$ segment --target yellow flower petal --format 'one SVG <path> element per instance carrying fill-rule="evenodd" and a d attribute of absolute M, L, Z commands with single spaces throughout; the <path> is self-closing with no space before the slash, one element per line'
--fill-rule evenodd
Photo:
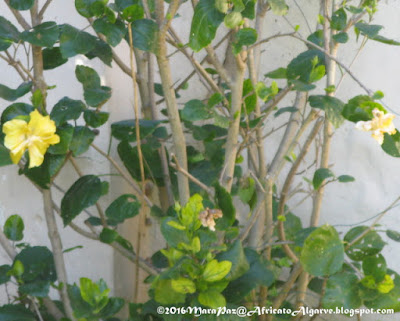
<path fill-rule="evenodd" d="M 28 125 L 31 135 L 35 136 L 39 136 L 43 138 L 49 137 L 53 135 L 56 131 L 56 129 L 55 122 L 51 120 L 49 116 L 43 116 L 36 110 L 34 110 L 34 111 L 30 113 L 30 120 Z"/>
<path fill-rule="evenodd" d="M 16 148 L 11 150 L 10 155 L 10 157 L 13 163 L 16 164 L 20 161 L 27 147 L 27 143 L 28 142 L 24 141 Z"/>
<path fill-rule="evenodd" d="M 3 131 L 5 135 L 5 145 L 10 151 L 11 158 L 14 163 L 18 163 L 27 148 L 29 151 L 29 156 L 30 160 L 29 164 L 29 168 L 40 166 L 43 162 L 45 154 L 49 146 L 59 143 L 60 137 L 55 134 L 56 128 L 54 121 L 51 120 L 49 116 L 43 116 L 36 110 L 30 113 L 30 119 L 29 123 L 22 120 L 15 119 L 7 122 L 3 125 Z"/>
<path fill-rule="evenodd" d="M 43 163 L 44 159 L 44 154 L 46 153 L 48 146 L 40 142 L 35 142 L 30 144 L 28 148 L 29 152 L 29 168 L 40 166 Z"/>

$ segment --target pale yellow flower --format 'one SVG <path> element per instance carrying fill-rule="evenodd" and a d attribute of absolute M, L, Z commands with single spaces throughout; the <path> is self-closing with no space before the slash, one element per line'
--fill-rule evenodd
<path fill-rule="evenodd" d="M 392 135 L 396 133 L 396 129 L 392 122 L 395 116 L 389 113 L 384 113 L 376 108 L 372 111 L 373 119 L 369 121 L 360 121 L 356 123 L 356 128 L 363 131 L 372 131 L 372 137 L 377 140 L 379 144 L 383 145 L 384 135 L 386 133 Z"/>
<path fill-rule="evenodd" d="M 5 135 L 4 145 L 10 150 L 10 156 L 13 163 L 17 164 L 20 160 L 27 148 L 29 152 L 29 168 L 40 166 L 43 162 L 45 154 L 49 146 L 59 143 L 60 137 L 55 134 L 56 130 L 56 126 L 49 116 L 43 116 L 36 110 L 30 113 L 30 119 L 29 123 L 20 119 L 14 119 L 6 122 L 3 126 L 3 132 Z"/>
<path fill-rule="evenodd" d="M 218 209 L 211 209 L 207 208 L 199 214 L 199 218 L 201 222 L 204 227 L 208 227 L 211 231 L 215 231 L 215 226 L 216 224 L 214 220 L 222 217 L 223 215 L 222 211 Z"/>

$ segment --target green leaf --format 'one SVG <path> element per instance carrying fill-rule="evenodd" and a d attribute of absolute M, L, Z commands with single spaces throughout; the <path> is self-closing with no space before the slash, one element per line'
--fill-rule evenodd
<path fill-rule="evenodd" d="M 277 117 L 284 113 L 290 112 L 288 113 L 293 113 L 298 111 L 298 108 L 296 107 L 290 106 L 292 107 L 287 107 L 279 108 L 277 112 L 274 115 L 274 117 Z"/>
<path fill-rule="evenodd" d="M 105 64 L 110 67 L 111 67 L 112 61 L 112 55 L 113 55 L 111 47 L 104 41 L 101 39 L 96 39 L 95 47 L 92 50 L 85 54 L 86 57 L 90 59 L 98 58 Z"/>
<path fill-rule="evenodd" d="M 225 26 L 231 29 L 232 29 L 238 26 L 242 23 L 243 19 L 243 18 L 240 12 L 232 11 L 234 12 L 231 12 L 224 17 L 224 22 Z"/>
<path fill-rule="evenodd" d="M 288 11 L 288 7 L 285 1 L 286 0 L 269 0 L 268 2 L 274 14 L 279 15 L 286 15 Z"/>
<path fill-rule="evenodd" d="M 14 265 L 18 260 L 23 268 L 23 272 L 20 276 L 22 281 L 26 284 L 41 281 L 55 282 L 57 278 L 54 262 L 53 255 L 47 247 L 38 246 L 24 248 L 14 259 Z"/>
<path fill-rule="evenodd" d="M 20 85 L 17 89 L 11 89 L 8 87 L 4 85 L 0 84 L 0 98 L 2 98 L 8 101 L 14 101 L 28 93 L 31 89 L 32 87 L 32 83 L 30 80 L 29 82 L 25 82 Z"/>
<path fill-rule="evenodd" d="M 16 241 L 20 241 L 23 239 L 24 223 L 22 219 L 19 215 L 11 215 L 6 221 L 4 227 L 4 233 L 9 240 Z"/>
<path fill-rule="evenodd" d="M 155 285 L 154 295 L 154 299 L 158 302 L 166 305 L 184 303 L 185 301 L 186 294 L 177 292 L 172 288 L 172 280 L 162 279 L 158 279 Z"/>
<path fill-rule="evenodd" d="M 144 10 L 142 6 L 138 4 L 134 4 L 124 9 L 121 15 L 121 16 L 125 21 L 129 22 L 133 22 L 137 20 L 145 18 L 144 17 Z"/>
<path fill-rule="evenodd" d="M 37 282 L 28 283 L 20 285 L 18 289 L 19 289 L 20 292 L 31 296 L 44 298 L 48 296 L 49 291 L 50 287 L 50 283 L 47 281 L 35 281 Z"/>
<path fill-rule="evenodd" d="M 60 50 L 64 58 L 69 58 L 75 56 L 79 54 L 85 54 L 89 52 L 94 49 L 96 45 L 97 39 L 96 37 L 84 31 L 75 28 L 67 24 L 61 25 L 60 46 Z"/>
<path fill-rule="evenodd" d="M 129 119 L 113 123 L 111 126 L 111 130 L 112 136 L 119 140 L 123 140 L 131 142 L 136 142 L 136 123 L 135 119 Z M 161 122 L 157 120 L 152 120 L 140 119 L 139 122 L 140 131 L 140 135 L 141 139 L 143 139 L 154 133 L 156 129 L 157 129 Z"/>
<path fill-rule="evenodd" d="M 325 73 L 324 60 L 324 55 L 320 51 L 315 49 L 311 49 L 300 54 L 290 62 L 287 68 L 287 75 L 288 79 L 293 80 L 299 80 L 303 82 L 308 84 L 317 81 L 323 77 Z"/>
<path fill-rule="evenodd" d="M 36 321 L 36 317 L 35 316 L 29 309 L 25 308 L 23 304 L 7 304 L 9 305 L 4 305 L 0 307 L 0 320 L 5 321 Z"/>
<path fill-rule="evenodd" d="M 249 46 L 253 44 L 257 41 L 257 37 L 258 37 L 256 30 L 252 28 L 243 28 L 238 31 L 235 35 L 233 45 L 233 51 L 235 55 L 241 52 L 243 46 Z"/>
<path fill-rule="evenodd" d="M 229 302 L 240 302 L 242 298 L 249 294 L 251 290 L 252 290 L 258 286 L 261 285 L 269 287 L 274 281 L 277 276 L 275 271 L 272 270 L 273 267 L 267 262 L 254 250 L 246 248 L 244 250 L 246 258 L 250 265 L 250 269 L 243 275 L 237 279 L 230 282 L 228 286 L 223 293 L 226 298 Z"/>
<path fill-rule="evenodd" d="M 36 0 L 10 0 L 9 3 L 12 8 L 17 10 L 22 11 L 31 9 L 35 1 Z"/>
<path fill-rule="evenodd" d="M 230 247 L 226 252 L 222 252 L 222 253 L 216 257 L 220 261 L 228 261 L 232 263 L 232 265 L 229 273 L 226 277 L 227 280 L 232 281 L 238 278 L 244 274 L 249 270 L 250 266 L 247 260 L 240 240 L 236 240 Z"/>
<path fill-rule="evenodd" d="M 323 95 L 317 95 L 315 96 L 310 96 L 309 99 L 310 106 L 316 108 L 324 110 L 329 121 L 337 128 L 344 122 L 344 117 L 343 119 L 342 112 L 344 107 L 344 103 L 340 100 L 334 97 Z"/>
<path fill-rule="evenodd" d="M 119 236 L 118 232 L 112 229 L 108 228 L 104 227 L 106 228 L 103 228 L 99 236 L 101 242 L 108 244 L 110 244 L 117 240 Z"/>
<path fill-rule="evenodd" d="M 203 48 L 210 44 L 215 37 L 217 29 L 224 19 L 224 15 L 220 12 L 219 12 L 215 6 L 215 0 L 200 0 L 195 8 L 190 31 L 189 45 L 194 51 L 198 52 Z"/>
<path fill-rule="evenodd" d="M 93 26 L 96 32 L 103 34 L 106 37 L 107 43 L 114 47 L 118 45 L 124 37 L 127 31 L 124 23 L 120 20 L 116 20 L 116 22 L 114 23 L 110 23 L 106 17 L 104 17 L 94 21 Z"/>
<path fill-rule="evenodd" d="M 48 150 L 47 149 L 47 153 L 57 155 L 62 155 L 66 154 L 69 150 L 70 143 L 71 143 L 74 131 L 74 127 L 70 125 L 67 124 L 62 126 L 57 127 L 57 129 L 56 134 L 60 137 L 60 141 L 58 144 L 50 146 Z"/>
<path fill-rule="evenodd" d="M 322 300 L 322 304 L 324 308 L 331 309 L 341 308 L 348 309 L 355 309 L 361 306 L 362 301 L 359 295 L 358 283 L 358 279 L 356 275 L 352 273 L 346 272 L 342 272 L 337 274 L 330 276 L 327 282 L 325 295 Z"/>
<path fill-rule="evenodd" d="M 360 33 L 366 36 L 371 39 L 377 36 L 383 27 L 384 26 L 379 25 L 375 25 L 369 24 L 362 22 L 358 22 L 355 24 L 355 28 L 359 30 Z"/>
<path fill-rule="evenodd" d="M 19 116 L 29 116 L 30 113 L 34 110 L 33 106 L 23 103 L 14 103 L 6 108 L 3 112 L 1 116 L 1 122 L 2 124 Z"/>
<path fill-rule="evenodd" d="M 363 260 L 365 257 L 378 254 L 383 248 L 385 244 L 378 233 L 374 230 L 370 230 L 361 240 L 359 240 L 349 248 L 346 249 L 346 253 L 352 260 L 359 261 Z M 350 244 L 351 242 L 357 238 L 369 228 L 365 226 L 358 226 L 352 229 L 344 236 L 344 241 Z"/>
<path fill-rule="evenodd" d="M 44 160 L 41 166 L 28 169 L 28 162 L 25 168 L 21 172 L 32 181 L 44 189 L 49 189 L 50 182 L 52 177 L 60 171 L 65 162 L 66 155 L 54 155 L 47 153 L 44 158 Z"/>
<path fill-rule="evenodd" d="M 226 14 L 228 12 L 229 8 L 229 4 L 228 0 L 216 0 L 215 3 L 215 7 L 222 13 Z"/>
<path fill-rule="evenodd" d="M 347 33 L 345 32 L 341 32 L 332 36 L 333 40 L 338 43 L 347 43 L 349 39 L 349 37 Z"/>
<path fill-rule="evenodd" d="M 388 154 L 393 157 L 400 157 L 400 132 L 396 129 L 396 133 L 392 135 L 390 135 L 386 133 L 384 135 L 384 141 L 382 145 L 381 146 L 384 151 Z"/>
<path fill-rule="evenodd" d="M 139 214 L 139 212 L 141 205 L 138 201 L 135 195 L 129 194 L 125 194 L 120 196 L 111 203 L 106 210 L 105 213 L 108 219 L 114 224 L 118 224 L 122 223 L 126 219 L 134 217 Z"/>
<path fill-rule="evenodd" d="M 10 269 L 11 271 L 11 266 L 9 265 L 1 265 L 0 268 L 0 285 L 4 284 L 10 281 L 11 280 L 11 276 L 9 274 Z"/>
<path fill-rule="evenodd" d="M 102 191 L 102 185 L 100 180 L 97 176 L 93 175 L 86 175 L 78 179 L 68 190 L 65 194 L 61 202 L 61 214 L 65 227 L 78 215 L 85 209 L 93 205 L 97 202 L 101 195 Z"/>
<path fill-rule="evenodd" d="M 86 127 L 82 126 L 75 126 L 73 136 L 69 147 L 72 152 L 74 156 L 78 156 L 82 154 L 88 150 L 95 137 L 95 135 L 93 131 Z"/>
<path fill-rule="evenodd" d="M 344 249 L 342 241 L 341 241 L 337 232 L 332 226 L 324 225 L 313 231 L 307 238 L 304 243 L 300 258 L 300 262 L 305 270 L 312 275 L 317 276 L 322 276 L 331 275 L 339 271 L 342 267 L 344 260 Z"/>
<path fill-rule="evenodd" d="M 362 262 L 362 267 L 363 271 L 366 276 L 369 275 L 373 276 L 376 282 L 383 282 L 387 271 L 387 266 L 385 258 L 380 254 L 376 254 L 376 255 L 369 256 L 365 258 Z"/>
<path fill-rule="evenodd" d="M 225 229 L 233 224 L 235 220 L 236 216 L 236 210 L 233 204 L 232 197 L 219 183 L 215 183 L 214 188 L 215 186 L 215 193 L 216 203 L 223 213 L 223 217 L 218 220 L 216 226 L 217 229 L 221 230 Z"/>
<path fill-rule="evenodd" d="M 107 112 L 102 112 L 95 110 L 85 110 L 84 113 L 84 119 L 87 125 L 91 126 L 89 127 L 97 128 L 101 126 L 105 123 L 106 123 L 109 117 L 109 113 Z"/>
<path fill-rule="evenodd" d="M 32 30 L 21 32 L 21 40 L 28 42 L 33 45 L 41 47 L 52 47 L 58 41 L 60 33 L 59 27 L 57 26 L 56 22 L 48 21 L 36 26 Z"/>
<path fill-rule="evenodd" d="M 376 102 L 370 97 L 366 95 L 359 95 L 349 100 L 348 103 L 344 106 L 342 114 L 344 118 L 345 118 L 352 122 L 365 121 L 371 120 L 373 117 L 372 111 L 376 108 L 381 111 L 385 113 L 387 112 L 385 108 L 380 104 Z"/>
<path fill-rule="evenodd" d="M 144 51 L 149 51 L 153 53 L 157 52 L 158 27 L 157 23 L 152 20 L 148 19 L 142 19 L 132 22 L 132 38 L 134 47 Z M 129 44 L 129 39 L 127 39 L 127 40 Z M 127 35 L 124 37 L 127 38 Z"/>
<path fill-rule="evenodd" d="M 321 168 L 317 170 L 316 170 L 314 174 L 313 181 L 313 186 L 315 190 L 318 190 L 321 186 L 324 181 L 328 178 L 334 177 L 334 175 L 332 171 L 330 169 L 326 168 Z"/>
<path fill-rule="evenodd" d="M 332 29 L 335 30 L 340 31 L 344 29 L 346 27 L 347 23 L 347 15 L 344 9 L 342 8 L 341 8 L 336 11 L 333 14 L 331 18 L 331 22 L 330 24 Z"/>
<path fill-rule="evenodd" d="M 245 6 L 245 8 L 241 13 L 244 18 L 247 18 L 251 20 L 255 19 L 255 12 L 256 0 L 244 0 L 243 2 Z"/>
<path fill-rule="evenodd" d="M 182 119 L 188 121 L 192 122 L 194 121 L 203 120 L 211 118 L 212 114 L 209 108 L 205 105 L 204 105 L 202 101 L 195 99 L 194 99 L 187 102 L 181 112 Z"/>
<path fill-rule="evenodd" d="M 84 16 L 82 17 L 90 18 L 94 16 L 99 16 L 104 14 L 105 8 L 108 1 L 109 0 L 75 0 L 75 5 L 76 9 L 80 15 Z"/>
<path fill-rule="evenodd" d="M 268 77 L 274 79 L 287 79 L 287 69 L 282 67 L 265 74 L 265 77 Z"/>
<path fill-rule="evenodd" d="M 3 17 L 1 15 L 0 17 L 0 51 L 2 51 L 6 50 L 11 46 L 13 42 L 18 43 L 20 34 L 16 27 L 9 21 Z"/>
<path fill-rule="evenodd" d="M 187 294 L 191 294 L 196 292 L 196 288 L 195 283 L 191 280 L 190 279 L 181 277 L 182 278 L 171 280 L 171 286 L 173 290 L 179 293 Z"/>
<path fill-rule="evenodd" d="M 74 100 L 67 97 L 63 97 L 52 109 L 50 114 L 50 118 L 55 121 L 56 125 L 58 126 L 64 123 L 69 120 L 77 120 L 85 108 L 85 106 L 83 102 L 79 100 Z"/>
<path fill-rule="evenodd" d="M 95 283 L 91 280 L 87 278 L 80 278 L 80 291 L 82 299 L 86 302 L 92 307 L 95 308 L 93 312 L 97 313 L 103 308 L 107 305 L 109 299 L 108 296 L 110 290 L 101 278 L 99 282 Z"/>
<path fill-rule="evenodd" d="M 355 181 L 355 178 L 349 175 L 340 175 L 338 178 L 338 182 L 344 183 L 353 182 Z"/>
<path fill-rule="evenodd" d="M 163 175 L 160 156 L 154 147 L 154 143 L 152 144 L 148 144 L 142 145 L 142 155 L 145 161 L 145 176 L 154 178 L 158 185 L 162 186 L 163 182 Z M 131 147 L 127 141 L 123 141 L 117 146 L 118 153 L 122 161 L 132 177 L 136 180 L 140 180 L 141 175 L 140 170 L 139 162 L 139 158 L 137 146 Z"/>
<path fill-rule="evenodd" d="M 10 152 L 0 141 L 0 167 L 9 165 L 13 164 L 13 163 L 10 157 Z"/>
<path fill-rule="evenodd" d="M 387 230 L 386 233 L 387 236 L 391 239 L 397 242 L 400 242 L 400 232 L 399 232 L 392 230 Z"/>
<path fill-rule="evenodd" d="M 219 292 L 211 289 L 211 290 L 206 291 L 199 294 L 198 299 L 201 304 L 207 307 L 209 307 L 215 309 L 226 306 L 226 301 L 223 295 Z"/>
<path fill-rule="evenodd" d="M 76 76 L 78 81 L 82 83 L 84 91 L 84 96 L 85 100 L 89 106 L 97 107 L 105 103 L 111 96 L 111 87 L 101 86 L 100 78 L 95 70 L 89 67 L 84 66 L 80 65 L 77 65 L 75 71 Z"/>
<path fill-rule="evenodd" d="M 162 234 L 169 246 L 177 248 L 179 243 L 190 243 L 185 230 L 181 230 L 174 228 L 176 227 L 171 226 L 171 222 L 176 222 L 174 223 L 180 224 L 177 220 L 171 217 L 167 217 L 162 220 L 161 225 L 161 232 Z"/>
<path fill-rule="evenodd" d="M 232 266 L 232 262 L 228 261 L 223 261 L 219 262 L 215 259 L 207 263 L 203 272 L 202 277 L 205 281 L 210 282 L 215 282 L 221 280 L 227 276 L 228 275 L 230 271 Z"/>
<path fill-rule="evenodd" d="M 49 70 L 54 69 L 64 64 L 69 60 L 65 58 L 64 58 L 61 53 L 60 47 L 55 47 L 51 48 L 45 48 L 42 50 L 43 58 L 43 66 L 44 70 Z"/>

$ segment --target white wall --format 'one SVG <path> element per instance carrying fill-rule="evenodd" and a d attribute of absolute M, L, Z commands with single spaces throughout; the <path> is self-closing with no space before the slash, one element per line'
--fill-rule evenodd
<path fill-rule="evenodd" d="M 348 184 L 331 184 L 327 186 L 322 209 L 321 223 L 340 224 L 354 224 L 369 218 L 383 209 L 399 195 L 400 161 L 385 154 L 369 134 L 355 130 L 354 124 L 346 123 L 334 135 L 331 157 L 332 169 L 337 175 L 348 174 L 356 177 L 356 182 Z M 50 245 L 47 237 L 40 194 L 28 184 L 28 180 L 16 174 L 16 167 L 0 168 L 0 223 L 4 222 L 8 216 L 17 213 L 23 217 L 26 225 L 25 240 L 34 245 Z M 74 68 L 77 63 L 84 63 L 94 67 L 104 78 L 105 83 L 113 88 L 115 94 L 105 108 L 111 110 L 113 120 L 133 118 L 131 86 L 129 79 L 116 68 L 112 69 L 106 68 L 94 61 L 88 61 L 85 57 L 72 58 L 66 65 L 54 71 L 48 71 L 45 75 L 49 85 L 57 84 L 57 88 L 49 93 L 50 107 L 65 95 L 75 99 L 82 99 L 82 89 L 75 79 Z M 400 115 L 399 74 L 400 69 L 399 48 L 369 41 L 353 66 L 354 73 L 372 90 L 383 90 L 385 94 L 384 102 L 391 107 L 393 113 Z M 94 279 L 104 278 L 111 287 L 113 276 L 112 253 L 109 248 L 96 242 L 84 240 L 69 228 L 63 229 L 60 220 L 60 228 L 65 248 L 84 244 L 84 249 L 77 250 L 66 255 L 68 274 L 70 281 L 76 281 L 83 275 Z M 292 39 L 281 38 L 263 46 L 265 50 L 262 56 L 262 69 L 263 73 L 285 65 L 298 53 L 304 50 L 304 45 Z M 400 41 L 400 2 L 396 0 L 382 1 L 380 10 L 375 19 L 374 23 L 386 25 L 383 34 Z M 73 7 L 73 1 L 54 1 L 49 10 L 46 19 L 86 27 L 86 21 L 78 16 Z M 87 173 L 104 174 L 110 171 L 108 164 L 91 150 L 88 154 L 78 160 Z M 265 36 L 292 30 L 284 18 L 274 16 L 268 12 L 265 31 Z M 344 100 L 364 92 L 348 75 L 338 93 L 338 97 Z M 12 87 L 19 86 L 20 80 L 10 67 L 0 60 L 0 82 Z M 174 80 L 183 79 L 190 70 L 190 64 L 178 54 L 172 58 Z M 395 254 L 399 246 L 390 241 L 385 250 L 388 266 L 400 271 L 400 258 Z M 288 16 L 293 25 L 301 25 L 300 31 L 306 36 L 308 32 L 303 18 L 292 0 L 288 0 L 291 10 Z M 184 102 L 187 98 L 201 98 L 205 91 L 200 84 L 191 82 L 189 91 L 184 91 L 180 101 Z M 190 19 L 183 16 L 174 21 L 174 25 L 184 42 L 188 39 L 188 23 Z M 56 181 L 66 189 L 77 177 L 68 165 Z M 395 209 L 382 221 L 383 227 L 396 229 L 400 224 L 399 209 Z M 350 64 L 358 47 L 355 43 L 339 51 L 339 57 L 346 65 Z M 298 0 L 308 17 L 316 17 L 318 0 Z M 310 214 L 311 202 L 306 202 L 295 211 L 307 222 Z M 109 133 L 108 128 L 103 128 L 100 137 L 96 137 L 97 145 L 106 146 Z M 267 151 L 274 150 L 279 142 L 279 135 L 267 142 Z M 5 5 L 0 1 L 0 14 L 14 21 Z M 10 263 L 6 255 L 0 248 L 0 265 Z M 10 103 L 0 100 L 0 112 Z M 5 302 L 5 293 L 0 289 L 0 303 Z M 323 94 L 323 84 L 313 94 Z M 119 51 L 127 59 L 126 48 L 122 47 Z M 394 121 L 400 129 L 400 116 Z M 271 153 L 266 153 L 267 160 L 271 162 Z M 289 106 L 293 97 L 285 100 Z M 313 29 L 317 21 L 310 21 Z M 343 232 L 350 227 L 340 227 Z M 187 2 L 182 8 L 190 7 Z M 313 177 L 311 171 L 307 177 Z M 105 205 L 110 200 L 104 199 Z"/>

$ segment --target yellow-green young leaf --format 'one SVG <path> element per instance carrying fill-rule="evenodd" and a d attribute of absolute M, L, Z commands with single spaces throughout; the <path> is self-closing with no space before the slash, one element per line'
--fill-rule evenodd
<path fill-rule="evenodd" d="M 390 277 L 391 276 L 386 274 L 383 281 L 380 282 L 377 286 L 377 290 L 381 293 L 388 293 L 394 288 L 394 284 L 393 279 Z"/>
<path fill-rule="evenodd" d="M 17 277 L 21 276 L 24 272 L 24 267 L 23 263 L 19 260 L 16 260 L 13 265 L 12 268 L 8 273 L 10 275 L 17 276 Z"/>
<path fill-rule="evenodd" d="M 167 224 L 179 230 L 185 230 L 186 228 L 186 227 L 182 225 L 175 221 L 170 221 L 168 222 L 167 223 Z"/>
<path fill-rule="evenodd" d="M 288 11 L 288 7 L 284 0 L 269 0 L 268 3 L 269 3 L 274 14 L 279 15 L 286 15 Z"/>
<path fill-rule="evenodd" d="M 195 292 L 196 291 L 196 287 L 194 282 L 192 280 L 185 278 L 178 278 L 180 279 L 175 279 L 171 280 L 171 285 L 173 289 L 174 290 L 179 293 L 187 294 L 190 293 L 190 294 Z"/>
<path fill-rule="evenodd" d="M 186 294 L 180 293 L 175 291 L 172 287 L 171 280 L 161 279 L 160 281 L 160 279 L 156 281 L 154 295 L 155 295 L 154 299 L 159 303 L 167 305 L 171 304 L 175 304 L 184 303 L 185 301 Z"/>
<path fill-rule="evenodd" d="M 181 213 L 181 223 L 186 227 L 197 227 L 198 224 L 194 224 L 194 223 L 199 221 L 198 218 L 199 213 L 204 210 L 202 201 L 203 201 L 202 197 L 198 194 L 196 194 L 191 197 L 186 205 L 182 208 Z"/>
<path fill-rule="evenodd" d="M 225 16 L 224 21 L 225 26 L 232 29 L 240 25 L 243 19 L 242 14 L 239 12 L 232 12 Z"/>
<path fill-rule="evenodd" d="M 229 8 L 229 4 L 227 0 L 216 0 L 215 5 L 215 6 L 218 10 L 219 11 L 222 13 L 226 14 L 227 13 Z"/>
<path fill-rule="evenodd" d="M 232 265 L 233 264 L 229 261 L 224 261 L 218 262 L 218 261 L 214 259 L 208 263 L 207 264 L 203 273 L 203 279 L 208 282 L 213 282 L 218 281 L 222 279 L 230 272 Z"/>
<path fill-rule="evenodd" d="M 222 307 L 226 305 L 226 301 L 224 296 L 222 294 L 215 290 L 208 290 L 208 291 L 200 293 L 198 297 L 199 302 L 203 305 L 212 308 L 217 308 Z"/>
<path fill-rule="evenodd" d="M 161 249 L 160 252 L 168 259 L 170 266 L 173 266 L 184 254 L 184 253 L 174 248 L 170 247 L 169 249 Z"/>
<path fill-rule="evenodd" d="M 201 249 L 201 243 L 199 237 L 198 238 L 197 236 L 192 239 L 192 251 L 195 253 L 199 252 Z"/>

